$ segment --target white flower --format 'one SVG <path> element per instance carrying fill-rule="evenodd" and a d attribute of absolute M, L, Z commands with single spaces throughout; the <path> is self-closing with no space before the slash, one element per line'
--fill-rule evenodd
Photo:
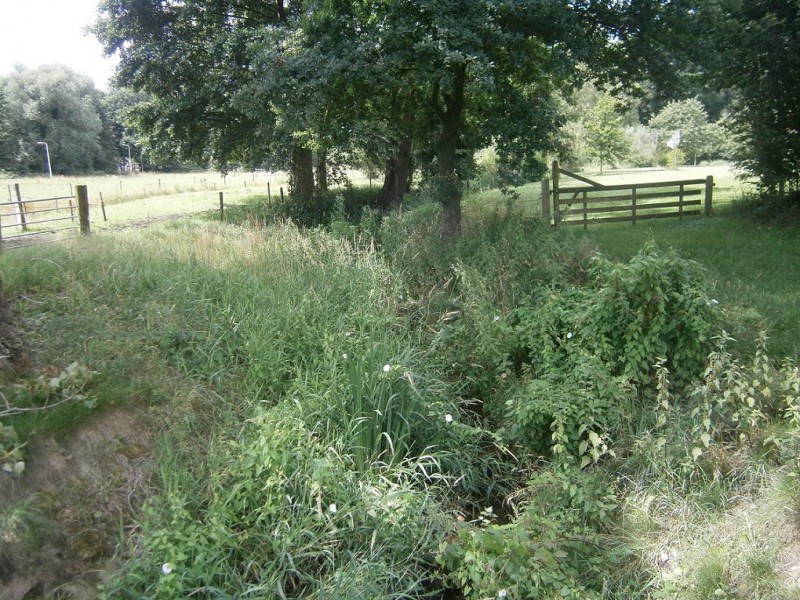
<path fill-rule="evenodd" d="M 571 339 L 573 337 L 573 333 L 572 332 L 568 332 L 566 337 L 568 338 L 566 339 Z"/>
<path fill-rule="evenodd" d="M 348 357 L 347 353 L 343 353 L 342 355 L 342 359 L 346 360 Z"/>
<path fill-rule="evenodd" d="M 336 514 L 338 510 L 336 503 L 331 503 L 328 508 L 328 511 L 332 514 Z"/>
<path fill-rule="evenodd" d="M 453 416 L 450 414 L 445 414 L 445 422 L 449 424 L 453 422 Z"/>
<path fill-rule="evenodd" d="M 506 598 L 508 595 L 508 593 L 506 589 L 502 589 L 497 592 L 497 598 Z"/>
<path fill-rule="evenodd" d="M 391 369 L 391 367 L 389 364 L 385 364 L 383 367 L 383 371 L 384 373 L 388 373 Z"/>
<path fill-rule="evenodd" d="M 496 322 L 500 320 L 500 316 L 498 315 L 496 315 L 493 320 L 495 321 L 493 322 Z"/>
<path fill-rule="evenodd" d="M 161 565 L 161 572 L 165 575 L 172 573 L 175 568 L 175 567 L 172 563 L 168 562 Z"/>

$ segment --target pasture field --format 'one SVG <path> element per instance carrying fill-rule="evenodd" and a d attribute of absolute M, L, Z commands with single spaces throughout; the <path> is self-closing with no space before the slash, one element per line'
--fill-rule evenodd
<path fill-rule="evenodd" d="M 710 175 L 714 177 L 713 205 L 718 208 L 722 208 L 752 190 L 752 185 L 738 178 L 736 173 L 729 164 L 716 164 L 714 165 L 684 166 L 675 169 L 655 168 L 608 170 L 602 175 L 592 171 L 580 172 L 581 175 L 607 185 L 638 182 L 646 183 L 660 181 L 687 180 L 702 179 Z M 507 205 L 508 200 L 496 190 L 468 193 L 465 199 L 465 209 L 476 215 L 485 215 L 496 209 Z M 541 213 L 541 184 L 537 182 L 518 187 L 514 190 L 517 196 L 512 204 L 523 214 L 536 215 Z M 568 178 L 564 177 L 561 185 L 567 185 Z"/>
<path fill-rule="evenodd" d="M 288 195 L 288 179 L 286 173 L 248 172 L 233 172 L 223 175 L 218 172 L 206 171 L 185 173 L 141 173 L 113 176 L 33 178 L 0 179 L 0 190 L 4 190 L 5 197 L 0 203 L 0 221 L 4 226 L 19 223 L 14 184 L 19 184 L 23 201 L 70 196 L 75 194 L 76 185 L 86 185 L 89 193 L 90 219 L 94 230 L 122 225 L 132 222 L 145 223 L 152 220 L 213 211 L 219 209 L 219 193 L 223 192 L 225 205 L 241 204 L 253 196 L 261 196 L 264 202 L 274 202 L 280 197 L 281 189 Z M 72 216 L 77 219 L 77 209 L 67 199 L 30 204 L 27 210 L 57 209 L 52 212 L 28 216 L 27 223 L 35 230 L 37 220 Z M 358 171 L 347 172 L 350 182 L 356 185 L 365 185 L 370 181 Z M 15 227 L 9 234 L 17 232 Z"/>

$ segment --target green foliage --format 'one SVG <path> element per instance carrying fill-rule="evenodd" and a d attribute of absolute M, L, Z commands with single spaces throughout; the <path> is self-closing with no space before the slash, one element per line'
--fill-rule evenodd
<path fill-rule="evenodd" d="M 545 470 L 535 475 L 522 494 L 527 505 L 516 519 L 507 524 L 496 524 L 491 510 L 486 511 L 478 521 L 457 531 L 457 536 L 442 544 L 437 559 L 448 577 L 469 600 L 488 598 L 526 598 L 555 597 L 579 599 L 601 598 L 604 588 L 602 571 L 613 568 L 622 558 L 618 551 L 607 551 L 602 534 L 616 506 L 615 491 L 592 474 L 570 467 Z"/>
<path fill-rule="evenodd" d="M 63 370 L 47 375 L 41 375 L 24 383 L 14 384 L 9 391 L 10 399 L 0 391 L 0 396 L 5 404 L 5 408 L 0 410 L 0 417 L 8 419 L 23 414 L 29 414 L 56 408 L 67 403 L 76 403 L 87 409 L 93 409 L 97 403 L 96 397 L 84 394 L 91 381 L 99 374 L 74 361 Z M 22 451 L 25 443 L 21 443 L 17 432 L 12 425 L 4 425 L 0 420 L 0 467 L 4 471 L 19 475 L 25 470 L 25 463 Z"/>
<path fill-rule="evenodd" d="M 683 151 L 684 155 L 671 157 L 670 165 L 676 166 L 683 163 L 682 158 L 690 158 L 696 163 L 698 158 L 706 158 L 718 156 L 711 144 L 718 137 L 716 129 L 711 131 L 707 113 L 703 105 L 697 98 L 671 102 L 649 121 L 649 126 L 658 131 L 662 148 L 666 148 L 666 144 L 677 130 L 680 135 L 679 149 Z"/>
<path fill-rule="evenodd" d="M 4 425 L 0 421 L 0 467 L 4 471 L 18 475 L 24 471 L 25 467 L 22 450 L 23 446 L 20 442 L 16 431 L 11 425 Z"/>
<path fill-rule="evenodd" d="M 800 177 L 797 158 L 800 147 L 800 128 L 798 124 L 798 96 L 792 92 L 800 84 L 797 54 L 786 50 L 797 45 L 800 36 L 796 3 L 744 2 L 740 0 L 718 0 L 706 4 L 697 14 L 705 31 L 712 32 L 698 48 L 697 62 L 704 67 L 705 75 L 713 87 L 733 89 L 736 99 L 732 104 L 729 125 L 737 141 L 736 162 L 748 173 L 757 177 L 765 190 L 774 191 L 783 184 L 796 188 Z"/>
<path fill-rule="evenodd" d="M 622 383 L 610 376 L 607 369 L 595 358 L 585 354 L 581 362 L 572 365 L 572 370 L 556 371 L 546 378 L 526 381 L 521 389 L 511 394 L 506 402 L 506 413 L 505 422 L 510 423 L 508 436 L 527 450 L 541 454 L 576 456 L 580 458 L 582 467 L 599 461 L 602 456 L 609 453 L 608 440 L 604 438 L 609 428 L 617 426 L 621 418 L 621 413 L 631 402 Z"/>
<path fill-rule="evenodd" d="M 254 414 L 239 439 L 231 441 L 219 450 L 209 479 L 200 490 L 177 486 L 145 512 L 149 533 L 144 539 L 143 560 L 105 587 L 103 598 L 116 598 L 123 594 L 137 594 L 155 598 L 173 598 L 191 595 L 275 595 L 279 597 L 372 597 L 399 598 L 421 592 L 437 541 L 441 536 L 441 517 L 430 499 L 412 487 L 415 466 L 408 466 L 408 482 L 393 482 L 372 472 L 358 473 L 292 414 L 291 404 Z M 200 491 L 207 500 L 198 503 Z"/>
<path fill-rule="evenodd" d="M 282 225 L 252 228 L 194 220 L 81 241 L 80 253 L 67 246 L 45 250 L 39 259 L 6 253 L 8 289 L 37 299 L 24 305 L 23 321 L 41 356 L 64 356 L 80 347 L 104 375 L 92 381 L 92 393 L 122 372 L 149 383 L 117 394 L 130 406 L 138 396 L 165 426 L 154 454 L 153 497 L 141 512 L 136 535 L 122 553 L 124 565 L 107 576 L 104 598 L 259 597 L 314 598 L 502 597 L 591 598 L 677 597 L 691 587 L 652 563 L 662 550 L 631 534 L 624 509 L 637 494 L 648 499 L 642 513 L 650 535 L 685 536 L 681 518 L 697 505 L 710 523 L 735 494 L 739 508 L 768 468 L 796 472 L 800 407 L 800 378 L 795 363 L 771 364 L 762 346 L 753 358 L 713 344 L 719 310 L 697 265 L 650 245 L 627 263 L 614 264 L 569 234 L 501 209 L 466 230 L 457 244 L 443 244 L 436 225 L 442 207 L 427 202 L 381 220 L 361 217 L 377 243 L 357 245 L 341 199 L 335 211 L 334 234 Z M 709 564 L 709 576 L 697 575 L 703 590 L 735 581 Z M 768 564 L 753 553 L 749 572 L 767 582 Z M 686 504 L 669 501 L 685 492 Z"/>
<path fill-rule="evenodd" d="M 5 136 L 13 138 L 11 165 L 0 166 L 14 172 L 39 174 L 47 172 L 44 149 L 38 142 L 47 142 L 53 173 L 68 174 L 115 170 L 117 152 L 108 130 L 109 125 L 101 106 L 101 93 L 95 88 L 90 79 L 63 66 L 50 65 L 32 69 L 20 68 L 10 76 L 0 79 L 0 86 L 3 90 L 6 106 L 6 118 L 0 117 L 0 134 L 2 134 L 3 120 L 10 124 L 11 134 L 6 129 Z"/>
<path fill-rule="evenodd" d="M 282 202 L 278 201 L 272 206 L 263 219 L 267 222 L 287 220 L 302 228 L 308 228 L 338 226 L 342 229 L 338 232 L 346 237 L 350 227 L 359 225 L 364 219 L 364 224 L 368 225 L 371 214 L 370 210 L 375 208 L 377 197 L 376 191 L 372 188 L 358 188 L 349 187 L 339 190 L 316 194 L 312 197 L 306 198 L 288 195 Z M 261 211 L 262 207 L 257 201 L 252 207 Z M 374 228 L 374 224 L 365 228 Z"/>
<path fill-rule="evenodd" d="M 587 151 L 590 157 L 600 160 L 600 172 L 602 173 L 604 164 L 608 165 L 625 157 L 629 151 L 629 146 L 622 127 L 622 118 L 618 113 L 617 102 L 610 94 L 606 93 L 599 100 L 595 106 L 587 122 Z"/>

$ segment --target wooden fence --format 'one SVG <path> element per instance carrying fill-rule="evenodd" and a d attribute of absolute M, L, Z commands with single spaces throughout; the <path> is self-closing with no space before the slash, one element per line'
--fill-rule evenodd
<path fill-rule="evenodd" d="M 582 225 L 586 228 L 590 223 L 630 222 L 634 225 L 639 221 L 664 218 L 680 218 L 705 214 L 710 216 L 714 183 L 712 175 L 702 179 L 605 185 L 563 169 L 554 161 L 552 167 L 552 180 L 542 180 L 542 215 L 549 222 L 552 208 L 553 224 Z M 584 184 L 575 186 L 561 186 L 560 178 L 562 174 Z"/>
<path fill-rule="evenodd" d="M 76 195 L 34 199 L 26 199 L 22 197 L 19 184 L 14 184 L 16 198 L 4 203 L 0 203 L 0 248 L 25 246 L 38 242 L 40 238 L 60 239 L 59 235 L 67 233 L 80 233 L 86 235 L 90 233 L 88 190 L 86 185 L 76 185 Z"/>

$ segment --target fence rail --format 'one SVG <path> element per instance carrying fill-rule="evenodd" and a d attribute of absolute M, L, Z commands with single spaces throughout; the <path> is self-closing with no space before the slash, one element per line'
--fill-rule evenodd
<path fill-rule="evenodd" d="M 76 194 L 72 196 L 57 196 L 45 198 L 27 199 L 22 196 L 19 184 L 14 184 L 16 198 L 0 204 L 0 247 L 19 247 L 29 245 L 26 241 L 43 236 L 71 232 L 86 234 L 90 233 L 88 195 L 87 186 L 76 186 Z M 60 206 L 59 201 L 68 200 L 68 207 Z M 67 226 L 62 225 L 67 221 L 72 223 Z M 10 206 L 10 211 L 5 209 Z"/>
<path fill-rule="evenodd" d="M 634 225 L 639 221 L 666 218 L 680 218 L 711 213 L 714 182 L 711 176 L 703 179 L 663 181 L 606 185 L 563 169 L 554 161 L 552 167 L 552 180 L 545 179 L 542 183 L 542 214 L 549 222 L 551 203 L 553 214 L 553 224 L 582 225 L 586 229 L 590 223 L 630 222 Z M 586 185 L 561 187 L 560 178 L 562 174 Z"/>

